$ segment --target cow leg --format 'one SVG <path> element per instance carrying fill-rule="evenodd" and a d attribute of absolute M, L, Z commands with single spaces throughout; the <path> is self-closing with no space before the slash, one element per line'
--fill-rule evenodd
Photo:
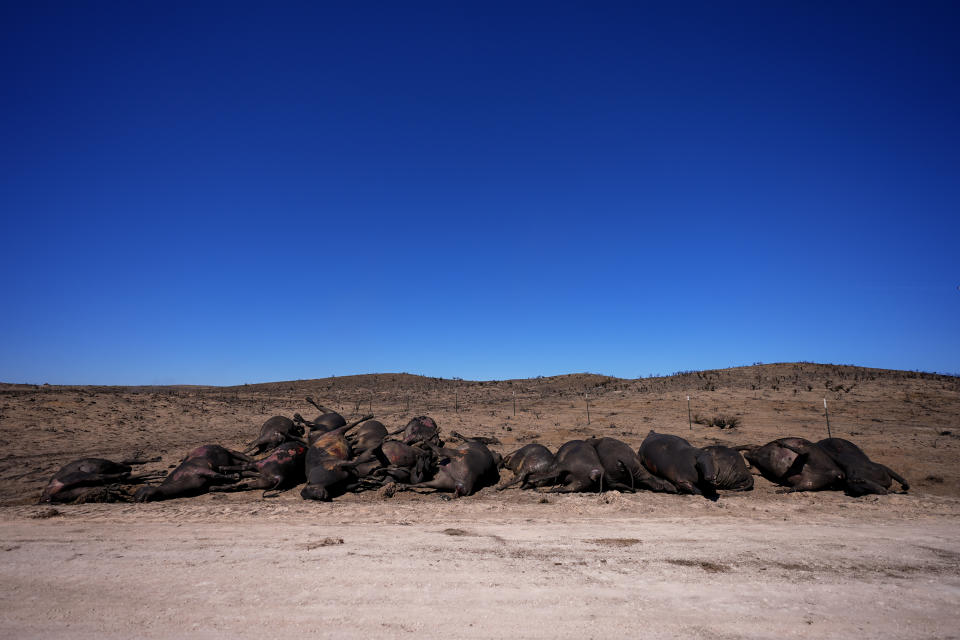
<path fill-rule="evenodd" d="M 617 460 L 617 469 L 624 475 L 628 476 L 630 479 L 630 485 L 629 489 L 631 493 L 635 492 L 635 480 L 634 475 L 623 460 Z M 621 484 L 615 480 L 611 480 L 608 475 L 608 481 L 613 488 L 614 483 Z"/>
<path fill-rule="evenodd" d="M 444 447 L 440 447 L 428 441 L 421 443 L 428 447 L 437 455 L 441 457 L 445 457 L 456 458 L 461 455 L 459 450 Z"/>
<path fill-rule="evenodd" d="M 209 491 L 223 492 L 227 492 L 251 490 L 268 490 L 276 488 L 280 483 L 275 479 L 257 475 L 256 477 L 245 480 L 232 485 L 222 485 L 211 487 Z"/>
<path fill-rule="evenodd" d="M 133 484 L 164 478 L 166 475 L 166 471 L 155 471 L 141 474 L 131 475 L 126 478 L 126 482 Z"/>
<path fill-rule="evenodd" d="M 902 490 L 905 491 L 909 490 L 909 485 L 905 479 L 901 476 L 888 467 L 881 464 L 880 466 L 887 472 L 889 476 L 895 480 L 902 486 Z"/>
<path fill-rule="evenodd" d="M 376 476 L 387 476 L 400 483 L 409 484 L 411 483 L 411 474 L 410 470 L 402 467 L 386 467 L 375 471 L 373 475 Z"/>
<path fill-rule="evenodd" d="M 211 471 L 206 471 L 197 474 L 197 478 L 204 478 L 212 483 L 223 484 L 231 484 L 240 480 L 241 478 L 240 474 L 224 474 Z"/>
<path fill-rule="evenodd" d="M 354 470 L 359 477 L 371 477 L 375 471 L 381 468 L 380 461 L 371 461 L 358 464 L 357 465 Z"/>
<path fill-rule="evenodd" d="M 420 488 L 427 489 L 431 489 L 435 491 L 455 491 L 457 487 L 457 483 L 449 476 L 445 473 L 441 473 L 432 480 L 409 486 L 408 488 L 415 490 Z"/>
<path fill-rule="evenodd" d="M 528 475 L 526 481 L 529 484 L 535 485 L 551 479 L 550 485 L 555 485 L 559 483 L 560 476 L 564 472 L 552 471 L 546 471 L 541 473 Z"/>
<path fill-rule="evenodd" d="M 372 448 L 374 449 L 369 449 L 360 453 L 355 457 L 354 462 L 359 465 L 375 460 L 379 457 L 376 454 L 376 448 Z"/>
<path fill-rule="evenodd" d="M 570 493 L 579 492 L 582 490 L 577 486 L 578 484 L 572 473 L 566 472 L 561 472 L 557 480 L 561 482 L 561 486 L 556 486 L 547 491 L 550 493 Z M 563 481 L 560 480 L 560 476 L 563 476 Z"/>
<path fill-rule="evenodd" d="M 285 489 L 278 489 L 283 483 L 283 479 L 266 478 L 264 480 L 268 483 L 264 486 L 259 488 L 263 488 L 263 492 L 260 498 L 264 499 L 276 497 L 285 491 L 291 489 L 293 485 L 290 486 Z"/>
<path fill-rule="evenodd" d="M 431 477 L 437 473 L 439 473 L 439 467 L 436 472 L 433 471 L 433 462 L 431 458 L 425 456 L 417 459 L 417 460 L 413 468 L 410 472 L 411 478 L 411 482 L 415 484 L 422 481 L 426 478 Z"/>
<path fill-rule="evenodd" d="M 520 489 L 535 489 L 540 487 L 554 484 L 554 482 L 546 483 L 543 481 L 537 482 L 532 479 L 533 474 L 531 472 L 521 484 Z"/>
<path fill-rule="evenodd" d="M 522 474 L 515 477 L 509 482 L 503 485 L 497 487 L 497 491 L 501 491 L 519 483 L 525 483 L 529 475 L 530 474 Z"/>
<path fill-rule="evenodd" d="M 703 495 L 701 489 L 696 486 L 688 481 L 680 481 L 675 483 L 680 493 L 683 493 L 695 495 Z"/>
<path fill-rule="evenodd" d="M 371 489 L 381 487 L 387 483 L 386 479 L 375 479 L 368 476 L 364 477 L 358 478 L 357 482 L 359 487 L 363 489 Z M 391 477 L 390 482 L 394 481 Z"/>
<path fill-rule="evenodd" d="M 602 472 L 597 479 L 590 476 L 585 478 L 576 476 L 571 474 L 568 485 L 573 491 L 580 492 L 587 492 L 592 490 L 592 486 L 596 482 L 598 486 L 597 493 L 602 493 L 604 489 L 604 474 Z"/>
<path fill-rule="evenodd" d="M 844 486 L 845 492 L 852 497 L 860 497 L 864 495 L 869 495 L 873 494 L 880 495 L 886 495 L 888 492 L 886 488 L 879 484 L 869 480 L 861 479 L 852 480 L 848 479 Z"/>
<path fill-rule="evenodd" d="M 228 465 L 219 467 L 219 471 L 222 473 L 234 473 L 248 471 L 257 469 L 255 463 L 243 463 L 245 464 L 233 465 Z"/>
<path fill-rule="evenodd" d="M 678 490 L 676 486 L 668 480 L 648 474 L 646 477 L 635 477 L 637 488 L 658 492 L 663 492 L 673 494 L 677 494 Z"/>
<path fill-rule="evenodd" d="M 548 490 L 547 493 L 577 493 L 581 491 L 570 486 L 564 485 L 566 486 L 554 487 Z"/>
<path fill-rule="evenodd" d="M 234 464 L 247 463 L 252 463 L 256 461 L 253 458 L 241 452 L 230 450 L 228 451 L 230 455 L 234 460 Z"/>
<path fill-rule="evenodd" d="M 776 490 L 776 493 L 781 494 L 785 494 L 812 491 L 817 491 L 825 489 L 826 487 L 807 479 L 801 479 L 788 488 Z"/>

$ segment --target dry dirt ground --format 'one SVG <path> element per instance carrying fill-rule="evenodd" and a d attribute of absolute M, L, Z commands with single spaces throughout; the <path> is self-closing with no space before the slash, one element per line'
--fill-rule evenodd
<path fill-rule="evenodd" d="M 0 384 L 0 637 L 273 637 L 299 631 L 313 637 L 427 637 L 601 638 L 617 634 L 664 638 L 859 637 L 960 638 L 960 378 L 796 362 L 632 380 L 586 375 L 482 383 L 392 374 L 228 387 L 68 387 Z M 651 494 L 547 495 L 529 491 L 486 489 L 476 496 L 449 502 L 432 495 L 362 493 L 323 503 L 304 502 L 295 490 L 265 501 L 258 492 L 210 495 L 150 504 L 94 504 L 48 507 L 34 504 L 49 475 L 72 458 L 92 455 L 117 459 L 141 451 L 164 458 L 146 469 L 167 469 L 194 446 L 210 442 L 236 447 L 251 439 L 270 415 L 316 414 L 302 398 L 311 393 L 349 416 L 371 411 L 389 426 L 401 426 L 415 414 L 433 415 L 443 430 L 498 437 L 502 453 L 534 440 L 551 446 L 589 435 L 612 435 L 637 446 L 650 429 L 682 435 L 699 445 L 762 443 L 785 435 L 824 438 L 823 398 L 828 398 L 833 435 L 855 440 L 871 457 L 900 471 L 911 483 L 910 493 L 854 499 L 835 492 L 784 495 L 758 476 L 754 492 L 723 494 L 715 503 L 698 497 Z M 741 424 L 732 430 L 688 424 L 687 394 L 695 417 L 736 416 Z"/>

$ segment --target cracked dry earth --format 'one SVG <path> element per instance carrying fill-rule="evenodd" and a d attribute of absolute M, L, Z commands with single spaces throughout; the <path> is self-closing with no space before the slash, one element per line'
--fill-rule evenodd
<path fill-rule="evenodd" d="M 836 403 L 835 425 L 879 460 L 903 472 L 913 484 L 909 493 L 853 499 L 837 492 L 785 494 L 758 476 L 752 493 L 724 493 L 718 500 L 646 493 L 550 495 L 530 491 L 486 489 L 473 497 L 449 502 L 432 495 L 363 493 L 319 504 L 301 500 L 297 489 L 265 501 L 258 492 L 212 495 L 147 504 L 35 505 L 48 474 L 73 457 L 147 449 L 165 457 L 151 468 L 167 468 L 194 445 L 213 441 L 234 447 L 251 437 L 268 415 L 304 411 L 301 386 L 282 393 L 253 389 L 224 399 L 224 390 L 211 390 L 204 413 L 196 396 L 111 389 L 18 390 L 5 396 L 0 431 L 9 452 L 0 465 L 0 637 L 143 638 L 260 638 L 294 634 L 325 638 L 396 637 L 437 638 L 602 638 L 614 635 L 659 638 L 960 638 L 960 501 L 957 484 L 957 390 L 911 386 L 907 403 L 899 378 L 859 386 Z M 458 410 L 430 408 L 443 429 L 499 437 L 504 452 L 533 437 L 553 447 L 568 438 L 607 433 L 616 420 L 616 435 L 636 446 L 650 427 L 688 437 L 696 444 L 764 442 L 782 435 L 815 436 L 821 426 L 807 416 L 815 398 L 757 394 L 722 382 L 709 401 L 722 412 L 749 406 L 737 431 L 688 430 L 683 393 L 595 391 L 594 422 L 586 427 L 567 396 L 542 395 L 540 404 L 513 417 L 509 407 L 486 405 L 461 390 Z M 405 406 L 378 412 L 390 426 L 405 423 Z M 26 441 L 13 436 L 25 426 L 37 431 Z"/>

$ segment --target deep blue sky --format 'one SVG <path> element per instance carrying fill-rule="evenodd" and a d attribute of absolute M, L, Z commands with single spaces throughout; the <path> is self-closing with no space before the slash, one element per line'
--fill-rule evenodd
<path fill-rule="evenodd" d="M 7 2 L 0 9 L 0 271 L 0 381 L 88 383 L 237 383 L 393 371 L 485 379 L 590 371 L 626 377 L 772 361 L 806 360 L 909 369 L 960 372 L 960 5 L 953 2 L 403 3 Z"/>

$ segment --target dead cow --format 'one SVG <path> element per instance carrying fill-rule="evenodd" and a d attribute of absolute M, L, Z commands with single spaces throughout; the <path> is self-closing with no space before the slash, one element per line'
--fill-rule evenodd
<path fill-rule="evenodd" d="M 841 470 L 844 475 L 844 489 L 848 495 L 857 497 L 870 494 L 886 494 L 894 479 L 900 484 L 904 492 L 910 488 L 904 478 L 886 466 L 872 461 L 857 445 L 844 439 L 838 438 L 827 438 L 816 443 L 817 447 L 826 453 Z"/>
<path fill-rule="evenodd" d="M 313 430 L 308 435 L 308 441 L 311 451 L 314 450 L 346 459 L 350 457 L 352 449 L 346 433 L 360 424 L 373 418 L 373 415 L 367 415 L 353 422 L 331 430 Z"/>
<path fill-rule="evenodd" d="M 644 466 L 652 473 L 671 482 L 682 493 L 701 495 L 715 495 L 716 471 L 712 458 L 702 450 L 693 446 L 684 439 L 673 435 L 657 433 L 651 430 L 641 445 L 638 453 Z"/>
<path fill-rule="evenodd" d="M 769 481 L 788 487 L 790 492 L 815 491 L 838 488 L 844 479 L 843 471 L 832 461 L 825 451 L 804 438 L 790 437 L 775 440 L 762 446 L 741 446 L 736 449 L 747 451 L 743 457 Z"/>
<path fill-rule="evenodd" d="M 429 442 L 437 446 L 442 447 L 444 443 L 439 437 L 440 430 L 434 419 L 428 416 L 417 416 L 410 420 L 407 425 L 403 428 L 390 433 L 389 435 L 396 435 L 403 432 L 403 437 L 402 441 L 406 444 L 411 445 L 421 442 Z"/>
<path fill-rule="evenodd" d="M 326 501 L 331 499 L 335 493 L 348 489 L 356 480 L 356 475 L 353 470 L 357 463 L 349 461 L 351 448 L 345 436 L 346 432 L 363 422 L 372 419 L 373 415 L 368 415 L 354 422 L 326 432 L 311 433 L 309 437 L 310 445 L 306 454 L 305 469 L 307 484 L 301 492 L 301 497 L 306 499 Z"/>
<path fill-rule="evenodd" d="M 614 438 L 590 438 L 586 442 L 595 448 L 604 469 L 604 483 L 608 488 L 633 492 L 639 489 L 669 493 L 678 493 L 677 487 L 667 480 L 653 475 L 644 467 L 637 453 L 633 451 L 629 445 Z"/>
<path fill-rule="evenodd" d="M 554 462 L 555 456 L 548 448 L 540 444 L 533 443 L 524 446 L 502 458 L 501 466 L 510 470 L 514 476 L 512 480 L 506 484 L 496 487 L 499 492 L 520 482 L 520 489 L 538 485 L 528 483 L 529 476 L 541 473 L 548 470 Z M 550 482 L 553 478 L 547 478 L 541 481 L 541 486 Z"/>
<path fill-rule="evenodd" d="M 391 481 L 407 484 L 417 484 L 432 476 L 435 469 L 430 452 L 422 448 L 409 445 L 393 440 L 385 440 L 377 447 L 370 449 L 355 460 L 357 474 L 367 482 L 376 485 Z"/>
<path fill-rule="evenodd" d="M 249 444 L 242 452 L 246 454 L 253 452 L 255 456 L 279 446 L 288 441 L 304 442 L 300 437 L 305 432 L 301 422 L 296 422 L 284 416 L 274 416 L 265 421 L 261 428 L 258 438 Z"/>
<path fill-rule="evenodd" d="M 314 399 L 308 396 L 306 401 L 313 405 L 321 413 L 312 421 L 306 421 L 299 413 L 294 416 L 295 420 L 302 423 L 314 431 L 330 431 L 341 427 L 347 424 L 345 418 L 339 413 L 335 411 L 317 403 Z"/>
<path fill-rule="evenodd" d="M 552 488 L 551 492 L 565 493 L 572 492 L 602 491 L 603 485 L 604 468 L 595 448 L 584 440 L 573 440 L 564 444 L 559 448 L 552 465 L 546 470 L 540 473 L 529 476 L 527 482 L 533 484 L 537 484 L 549 479 L 552 484 L 559 484 L 564 486 Z"/>
<path fill-rule="evenodd" d="M 219 470 L 224 473 L 239 473 L 244 480 L 236 484 L 211 487 L 210 491 L 239 491 L 257 489 L 263 489 L 265 497 L 267 491 L 281 490 L 300 484 L 305 481 L 304 463 L 308 447 L 304 443 L 290 441 L 280 445 L 262 459 L 237 465 L 223 467 Z"/>
<path fill-rule="evenodd" d="M 203 445 L 190 452 L 177 468 L 168 475 L 160 485 L 142 487 L 135 493 L 135 499 L 139 502 L 163 500 L 173 498 L 198 495 L 207 491 L 213 486 L 237 482 L 240 478 L 240 474 L 223 474 L 220 469 L 254 461 L 253 459 L 239 452 L 228 450 L 220 445 Z"/>
<path fill-rule="evenodd" d="M 466 442 L 478 443 L 486 446 L 492 444 L 500 444 L 500 442 L 496 437 L 478 436 L 465 436 L 453 430 L 450 434 L 450 438 Z M 492 456 L 496 469 L 499 470 L 502 466 L 502 456 L 497 452 L 487 448 L 487 452 Z M 499 480 L 499 471 L 496 472 Z"/>
<path fill-rule="evenodd" d="M 749 491 L 753 489 L 754 485 L 753 477 L 740 453 L 736 450 L 722 445 L 711 445 L 701 449 L 713 458 L 713 464 L 716 470 L 716 480 L 713 487 L 720 490 L 741 491 Z"/>
<path fill-rule="evenodd" d="M 388 432 L 385 426 L 380 422 L 376 420 L 367 420 L 358 426 L 356 430 L 347 437 L 353 450 L 359 452 L 364 452 L 375 448 L 381 444 L 387 436 Z"/>
<path fill-rule="evenodd" d="M 484 443 L 468 440 L 458 448 L 439 447 L 428 440 L 424 444 L 439 457 L 439 467 L 436 475 L 432 480 L 414 485 L 412 488 L 424 488 L 439 491 L 452 491 L 454 498 L 470 495 L 487 486 L 495 485 L 499 479 L 496 459 Z"/>
<path fill-rule="evenodd" d="M 160 458 L 145 460 L 134 459 L 117 462 L 99 458 L 83 458 L 70 462 L 55 473 L 41 494 L 40 502 L 68 503 L 78 501 L 111 501 L 129 499 L 128 495 L 108 488 L 112 485 L 123 484 L 137 484 L 152 480 L 159 480 L 165 473 L 161 471 L 132 475 L 132 466 L 158 461 Z"/>

